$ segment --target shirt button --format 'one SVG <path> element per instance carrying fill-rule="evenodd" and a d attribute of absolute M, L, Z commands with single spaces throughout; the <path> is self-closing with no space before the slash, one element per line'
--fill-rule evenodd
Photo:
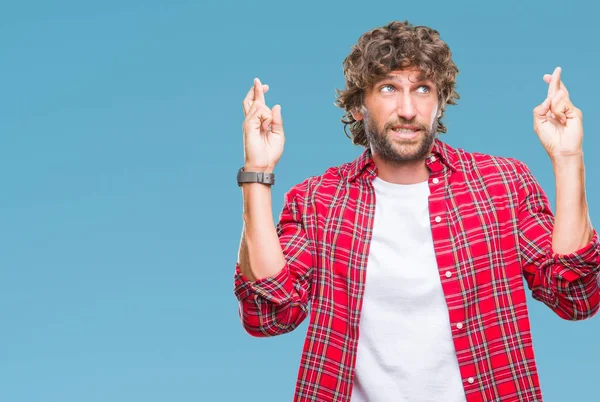
<path fill-rule="evenodd" d="M 463 328 L 463 324 L 461 323 L 457 323 L 456 326 L 459 330 Z"/>
<path fill-rule="evenodd" d="M 447 271 L 445 274 L 446 277 L 449 278 L 453 275 L 452 274 L 450 271 Z"/>
<path fill-rule="evenodd" d="M 435 217 L 435 222 L 439 223 L 440 221 L 441 223 L 441 218 L 442 217 L 439 216 Z"/>
<path fill-rule="evenodd" d="M 466 380 L 471 384 L 475 383 L 474 382 L 474 378 L 472 377 L 470 377 Z"/>
<path fill-rule="evenodd" d="M 432 180 L 433 184 L 435 184 L 439 183 L 439 179 L 437 178 L 433 178 Z"/>

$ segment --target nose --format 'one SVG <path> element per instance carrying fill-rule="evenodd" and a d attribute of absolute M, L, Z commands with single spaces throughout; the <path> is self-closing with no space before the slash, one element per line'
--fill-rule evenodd
<path fill-rule="evenodd" d="M 399 94 L 397 104 L 397 112 L 398 116 L 402 117 L 407 120 L 412 120 L 416 115 L 416 111 L 414 103 L 410 93 L 406 93 Z"/>

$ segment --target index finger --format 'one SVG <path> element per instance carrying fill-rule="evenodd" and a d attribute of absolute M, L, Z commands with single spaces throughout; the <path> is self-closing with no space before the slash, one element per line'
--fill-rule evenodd
<path fill-rule="evenodd" d="M 548 96 L 551 96 L 555 94 L 560 88 L 560 81 L 561 67 L 556 67 L 552 75 L 549 83 L 548 92 Z"/>

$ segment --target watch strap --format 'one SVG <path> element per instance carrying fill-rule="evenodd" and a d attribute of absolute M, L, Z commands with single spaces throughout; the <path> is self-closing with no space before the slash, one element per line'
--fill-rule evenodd
<path fill-rule="evenodd" d="M 267 185 L 275 185 L 275 176 L 273 173 L 265 172 L 250 172 L 244 171 L 242 166 L 238 172 L 237 179 L 239 187 L 244 183 L 261 183 Z"/>

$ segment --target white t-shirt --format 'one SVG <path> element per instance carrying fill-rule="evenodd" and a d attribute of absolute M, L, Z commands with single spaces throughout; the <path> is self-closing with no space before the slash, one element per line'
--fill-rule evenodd
<path fill-rule="evenodd" d="M 462 402 L 466 400 L 451 332 L 450 321 L 434 252 L 428 205 L 429 187 L 427 181 L 410 185 L 391 184 L 376 177 L 373 182 L 375 190 L 376 204 L 373 233 L 367 267 L 365 291 L 361 316 L 356 369 L 351 402 L 399 402 L 403 401 Z"/>

